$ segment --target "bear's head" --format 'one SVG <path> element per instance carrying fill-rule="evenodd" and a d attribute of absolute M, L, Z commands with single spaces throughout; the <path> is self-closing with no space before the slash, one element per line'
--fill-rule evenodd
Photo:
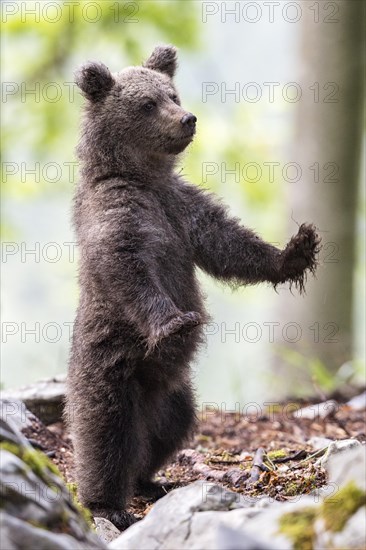
<path fill-rule="evenodd" d="M 113 75 L 104 64 L 91 62 L 83 66 L 76 72 L 76 82 L 87 101 L 83 140 L 87 140 L 89 153 L 91 148 L 102 148 L 97 157 L 115 157 L 127 150 L 132 150 L 143 158 L 150 155 L 175 155 L 183 151 L 192 140 L 195 133 L 196 117 L 182 108 L 173 80 L 177 65 L 177 54 L 174 46 L 157 46 L 143 66 L 129 67 Z"/>

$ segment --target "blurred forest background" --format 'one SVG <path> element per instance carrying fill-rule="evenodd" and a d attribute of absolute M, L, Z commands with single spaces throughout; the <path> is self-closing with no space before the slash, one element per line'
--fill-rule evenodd
<path fill-rule="evenodd" d="M 283 287 L 276 293 L 265 285 L 233 291 L 200 274 L 214 322 L 207 327 L 207 344 L 196 361 L 195 372 L 199 398 L 204 402 L 226 403 L 229 411 L 237 401 L 249 403 L 288 395 L 330 392 L 342 384 L 364 380 L 364 245 L 364 159 L 361 154 L 364 137 L 363 82 L 364 58 L 364 0 L 323 2 L 217 2 L 148 0 L 142 1 L 2 2 L 2 236 L 2 382 L 5 387 L 16 386 L 66 371 L 71 329 L 77 302 L 77 255 L 70 220 L 71 200 L 77 178 L 75 151 L 82 100 L 73 82 L 73 70 L 87 60 L 101 60 L 113 71 L 144 61 L 157 43 L 174 43 L 179 49 L 180 69 L 176 80 L 184 106 L 198 117 L 197 139 L 182 158 L 180 168 L 189 180 L 221 194 L 234 213 L 269 241 L 283 246 L 303 221 L 315 221 L 324 240 L 317 280 L 309 280 L 307 295 L 303 298 Z"/>

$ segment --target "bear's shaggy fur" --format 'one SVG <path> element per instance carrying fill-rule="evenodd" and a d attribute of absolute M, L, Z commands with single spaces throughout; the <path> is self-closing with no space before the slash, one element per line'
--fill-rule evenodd
<path fill-rule="evenodd" d="M 153 476 L 172 454 L 180 448 L 195 426 L 195 407 L 191 385 L 189 364 L 202 338 L 202 324 L 208 320 L 195 273 L 196 266 L 222 281 L 240 284 L 253 284 L 267 281 L 275 285 L 288 281 L 303 290 L 307 272 L 315 272 L 319 240 L 312 225 L 303 225 L 282 251 L 260 239 L 255 233 L 241 225 L 214 196 L 186 182 L 173 171 L 177 156 L 192 141 L 195 130 L 195 117 L 183 109 L 172 80 L 176 69 L 176 50 L 169 45 L 156 48 L 144 67 L 131 67 L 113 75 L 103 64 L 89 63 L 77 71 L 76 82 L 87 99 L 78 154 L 83 168 L 74 203 L 74 222 L 81 254 L 80 271 L 80 301 L 76 317 L 68 379 L 67 411 L 75 449 L 76 471 L 80 501 L 96 514 L 105 516 L 122 529 L 134 521 L 134 517 L 126 512 L 127 499 L 136 492 L 159 496 L 159 487 L 153 484 Z"/>

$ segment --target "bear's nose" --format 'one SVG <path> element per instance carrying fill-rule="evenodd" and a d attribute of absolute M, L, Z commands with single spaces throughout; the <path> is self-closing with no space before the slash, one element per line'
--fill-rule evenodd
<path fill-rule="evenodd" d="M 188 126 L 188 127 L 193 129 L 195 126 L 197 120 L 196 116 L 191 113 L 187 113 L 182 117 L 181 121 L 180 121 L 183 126 Z"/>

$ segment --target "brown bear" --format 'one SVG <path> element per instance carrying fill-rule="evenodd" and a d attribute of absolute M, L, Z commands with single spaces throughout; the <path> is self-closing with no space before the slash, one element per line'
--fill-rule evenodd
<path fill-rule="evenodd" d="M 182 107 L 173 80 L 177 64 L 175 47 L 158 46 L 143 66 L 127 68 L 113 75 L 102 63 L 87 63 L 76 73 L 76 82 L 86 99 L 80 142 L 77 150 L 82 169 L 74 204 L 74 221 L 80 253 L 80 300 L 75 323 L 68 379 L 67 411 L 74 444 L 79 498 L 94 513 L 108 518 L 122 530 L 136 519 L 125 510 L 129 497 L 137 493 L 157 497 L 165 493 L 153 480 L 154 474 L 183 444 L 195 426 L 195 408 L 189 364 L 202 339 L 203 327 L 207 317 L 195 272 L 197 267 L 222 281 L 238 284 L 254 284 L 267 281 L 275 285 L 288 281 L 303 290 L 308 272 L 315 272 L 320 241 L 313 226 L 303 224 L 284 250 L 277 249 L 240 224 L 213 195 L 183 180 L 174 170 L 179 155 L 192 140 L 196 129 L 196 117 Z"/>

